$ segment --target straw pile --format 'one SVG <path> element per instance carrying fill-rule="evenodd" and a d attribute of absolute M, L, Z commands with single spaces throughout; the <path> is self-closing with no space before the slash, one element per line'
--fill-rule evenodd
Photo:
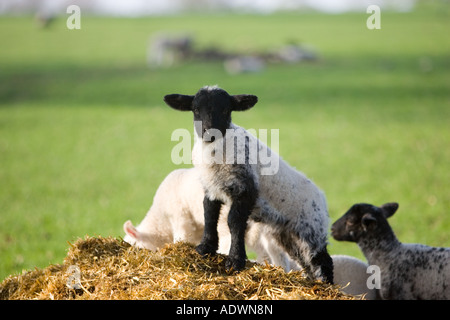
<path fill-rule="evenodd" d="M 38 269 L 6 278 L 0 285 L 0 299 L 178 299 L 232 299 L 236 300 L 251 299 L 355 299 L 355 297 L 343 294 L 334 286 L 308 280 L 299 272 L 285 272 L 280 268 L 248 262 L 244 271 L 227 273 L 224 262 L 225 256 L 221 255 L 205 258 L 196 253 L 192 245 L 185 243 L 170 244 L 158 251 L 154 252 L 133 247 L 119 239 L 86 237 L 71 244 L 67 256 L 62 265 L 51 265 L 44 269 Z"/>

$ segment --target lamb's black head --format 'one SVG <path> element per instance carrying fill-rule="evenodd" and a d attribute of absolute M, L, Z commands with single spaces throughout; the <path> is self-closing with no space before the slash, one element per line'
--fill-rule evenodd
<path fill-rule="evenodd" d="M 387 203 L 379 207 L 370 204 L 360 203 L 354 205 L 339 219 L 331 226 L 331 233 L 334 239 L 341 241 L 346 241 L 357 242 L 361 237 L 372 233 L 379 232 L 384 229 L 391 230 L 389 225 L 386 219 L 393 215 L 398 208 L 398 203 Z"/>
<path fill-rule="evenodd" d="M 255 105 L 258 100 L 256 96 L 252 95 L 230 95 L 224 90 L 215 86 L 211 87 L 207 86 L 200 89 L 196 95 L 190 95 L 172 94 L 164 96 L 164 101 L 171 107 L 177 110 L 184 111 L 192 111 L 194 115 L 195 128 L 198 136 L 202 138 L 204 142 L 210 142 L 214 141 L 214 130 L 209 129 L 219 130 L 224 137 L 227 128 L 230 128 L 232 111 L 243 111 L 249 109 Z"/>

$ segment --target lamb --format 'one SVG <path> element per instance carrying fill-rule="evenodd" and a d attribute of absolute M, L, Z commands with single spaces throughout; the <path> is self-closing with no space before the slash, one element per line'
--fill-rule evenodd
<path fill-rule="evenodd" d="M 203 228 L 203 217 L 197 213 L 203 210 L 201 203 L 201 197 L 196 191 L 196 184 L 199 184 L 198 180 L 191 170 L 183 169 L 179 169 L 170 173 L 163 181 L 158 188 L 155 194 L 152 205 L 141 223 L 135 228 L 130 221 L 125 222 L 124 226 L 124 230 L 126 234 L 124 240 L 133 245 L 151 250 L 155 250 L 169 243 L 191 239 L 194 241 L 200 240 Z M 200 200 L 196 201 L 198 197 Z"/>
<path fill-rule="evenodd" d="M 204 192 L 195 168 L 179 169 L 173 171 L 165 178 L 156 191 L 152 204 L 145 217 L 136 228 L 129 219 L 123 226 L 125 233 L 124 241 L 137 247 L 155 250 L 162 247 L 166 244 L 181 241 L 193 243 L 200 243 L 204 228 L 203 205 Z M 246 245 L 258 255 L 258 262 L 271 261 L 280 261 L 275 258 L 271 258 L 269 251 L 276 252 L 276 250 L 267 250 L 266 248 L 271 245 L 271 241 L 261 234 L 261 224 L 252 221 L 247 232 Z M 226 222 L 228 207 L 223 206 L 220 220 L 218 224 L 220 239 L 218 252 L 226 254 L 230 247 L 230 234 Z"/>
<path fill-rule="evenodd" d="M 368 300 L 375 300 L 377 297 L 376 288 L 368 288 L 367 283 L 369 275 L 367 272 L 368 265 L 364 262 L 356 258 L 345 255 L 332 255 L 334 270 L 333 269 L 334 283 L 341 286 L 341 291 L 348 294 L 355 295 L 364 295 L 364 298 Z"/>
<path fill-rule="evenodd" d="M 379 293 L 381 299 L 450 299 L 450 248 L 442 248 L 432 247 L 420 244 L 403 244 L 398 240 L 386 219 L 390 217 L 398 210 L 398 203 L 387 203 L 379 207 L 364 203 L 354 205 L 339 219 L 332 225 L 332 235 L 336 240 L 356 242 L 367 259 L 369 264 L 378 266 L 380 270 L 380 288 Z"/>
<path fill-rule="evenodd" d="M 152 205 L 141 223 L 135 228 L 130 220 L 124 223 L 124 230 L 126 234 L 124 240 L 129 243 L 138 247 L 154 250 L 160 248 L 166 244 L 179 241 L 186 241 L 194 243 L 200 242 L 203 231 L 203 189 L 197 175 L 193 169 L 179 169 L 171 172 L 163 181 L 158 188 L 155 194 Z"/>
<path fill-rule="evenodd" d="M 164 101 L 172 108 L 182 111 L 192 111 L 194 115 L 194 127 L 197 137 L 193 150 L 193 165 L 201 171 L 200 177 L 205 193 L 203 202 L 205 222 L 203 237 L 196 250 L 203 255 L 216 253 L 218 246 L 218 238 L 217 225 L 222 204 L 230 207 L 227 220 L 231 235 L 231 244 L 226 267 L 241 271 L 245 265 L 245 232 L 249 216 L 260 198 L 265 200 L 273 209 L 274 214 L 257 217 L 266 223 L 272 223 L 272 236 L 276 241 L 306 272 L 309 277 L 333 283 L 333 271 L 332 260 L 327 251 L 328 212 L 324 194 L 302 173 L 291 167 L 263 143 L 250 134 L 244 129 L 231 122 L 231 111 L 242 111 L 252 108 L 257 102 L 257 97 L 253 95 L 229 95 L 226 91 L 215 86 L 207 86 L 202 88 L 194 95 L 171 94 L 164 97 Z M 269 168 L 261 161 L 263 155 L 270 156 L 273 164 Z M 235 137 L 239 142 L 234 145 Z"/>

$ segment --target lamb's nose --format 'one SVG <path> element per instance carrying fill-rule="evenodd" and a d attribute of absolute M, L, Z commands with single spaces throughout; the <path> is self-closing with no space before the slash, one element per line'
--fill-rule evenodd
<path fill-rule="evenodd" d="M 330 230 L 332 235 L 335 233 L 335 228 L 334 224 L 332 225 Z"/>

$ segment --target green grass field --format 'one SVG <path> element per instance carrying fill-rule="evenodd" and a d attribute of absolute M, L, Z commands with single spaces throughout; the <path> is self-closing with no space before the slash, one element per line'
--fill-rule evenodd
<path fill-rule="evenodd" d="M 259 96 L 259 102 L 252 110 L 234 114 L 233 122 L 248 128 L 280 129 L 280 154 L 284 159 L 314 180 L 326 193 L 332 222 L 338 218 L 355 202 L 367 202 L 379 205 L 391 201 L 400 202 L 400 209 L 390 222 L 401 241 L 450 247 L 449 183 L 450 137 L 450 11 L 445 7 L 420 7 L 412 13 L 382 13 L 381 30 L 367 30 L 366 25 L 367 14 L 326 15 L 313 13 L 260 16 L 222 14 L 130 19 L 82 17 L 81 30 L 67 30 L 65 16 L 55 20 L 48 29 L 37 28 L 32 18 L 0 17 L 0 242 L 0 280 L 10 274 L 63 261 L 69 242 L 86 235 L 123 236 L 122 225 L 127 218 L 138 224 L 151 204 L 155 190 L 168 173 L 178 167 L 171 162 L 171 150 L 177 143 L 170 140 L 172 131 L 178 128 L 192 129 L 192 115 L 171 110 L 161 101 L 164 95 L 170 93 L 193 94 L 205 84 L 218 84 L 232 94 L 249 93 Z M 150 35 L 159 31 L 195 34 L 198 46 L 221 45 L 227 49 L 247 51 L 277 49 L 291 39 L 313 45 L 321 55 L 318 62 L 293 65 L 270 65 L 262 73 L 229 75 L 220 63 L 186 63 L 169 69 L 151 70 L 146 66 L 146 50 Z M 329 251 L 333 254 L 348 254 L 363 257 L 354 243 L 339 243 L 330 239 Z"/>

